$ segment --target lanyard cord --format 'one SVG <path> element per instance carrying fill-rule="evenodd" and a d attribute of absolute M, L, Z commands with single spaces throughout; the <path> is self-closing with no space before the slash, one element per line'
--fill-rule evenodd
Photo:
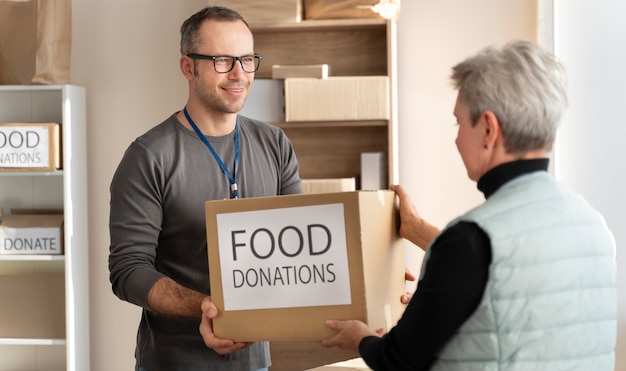
<path fill-rule="evenodd" d="M 220 166 L 223 172 L 227 177 L 230 183 L 231 197 L 233 199 L 238 199 L 238 189 L 236 181 L 236 177 L 238 169 L 239 155 L 239 136 L 238 125 L 236 122 L 235 129 L 235 133 L 234 137 L 235 145 L 234 168 L 234 177 L 230 172 L 206 137 L 191 118 L 185 105 L 183 112 L 185 116 L 190 124 L 193 128 L 199 137 L 205 144 L 212 154 Z"/>

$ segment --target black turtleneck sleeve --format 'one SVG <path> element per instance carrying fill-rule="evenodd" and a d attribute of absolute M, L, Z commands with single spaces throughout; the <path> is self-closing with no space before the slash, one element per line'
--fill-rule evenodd
<path fill-rule="evenodd" d="M 473 312 L 480 302 L 487 280 L 491 254 L 490 242 L 486 234 L 474 223 L 461 222 L 445 231 L 431 247 L 426 269 L 418 283 L 418 287 L 399 322 L 383 339 L 374 336 L 363 339 L 359 346 L 359 352 L 367 364 L 375 371 L 427 370 L 438 351 Z"/>

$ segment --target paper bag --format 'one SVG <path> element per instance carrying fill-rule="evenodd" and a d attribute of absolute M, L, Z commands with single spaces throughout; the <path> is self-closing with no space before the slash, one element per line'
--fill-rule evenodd
<path fill-rule="evenodd" d="M 61 84 L 70 82 L 71 34 L 71 0 L 0 0 L 0 84 Z"/>

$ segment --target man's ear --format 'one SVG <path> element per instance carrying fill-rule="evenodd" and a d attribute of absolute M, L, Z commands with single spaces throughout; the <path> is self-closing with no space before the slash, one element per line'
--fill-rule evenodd
<path fill-rule="evenodd" d="M 194 61 L 190 58 L 186 56 L 181 56 L 179 63 L 180 68 L 183 75 L 188 81 L 192 81 L 194 78 L 194 67 L 195 69 Z"/>

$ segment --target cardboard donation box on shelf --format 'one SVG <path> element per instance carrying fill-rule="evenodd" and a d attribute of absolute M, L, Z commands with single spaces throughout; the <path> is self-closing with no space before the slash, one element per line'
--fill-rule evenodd
<path fill-rule="evenodd" d="M 0 123 L 0 171 L 53 171 L 61 168 L 61 161 L 60 138 L 61 125 L 58 123 Z"/>
<path fill-rule="evenodd" d="M 382 17 L 371 9 L 380 2 L 378 0 L 303 0 L 305 19 L 309 20 L 314 19 L 338 19 L 361 18 L 380 18 Z"/>
<path fill-rule="evenodd" d="M 404 245 L 397 233 L 397 207 L 394 193 L 390 191 L 355 191 L 319 194 L 295 195 L 229 200 L 209 201 L 205 203 L 208 244 L 209 270 L 212 299 L 218 308 L 219 314 L 213 321 L 213 329 L 217 337 L 243 341 L 308 341 L 319 340 L 332 336 L 335 332 L 325 327 L 325 319 L 359 319 L 373 328 L 389 329 L 394 326 L 405 308 L 400 302 L 400 295 L 406 291 Z"/>
<path fill-rule="evenodd" d="M 302 20 L 303 8 L 302 0 L 208 0 L 208 6 L 223 6 L 234 10 L 240 13 L 248 23 L 288 22 L 299 22 Z"/>
<path fill-rule="evenodd" d="M 0 255 L 59 255 L 63 254 L 63 231 L 64 217 L 61 211 L 53 210 L 14 210 L 11 215 L 4 216 L 0 225 Z"/>
<path fill-rule="evenodd" d="M 339 76 L 322 79 L 310 78 L 285 78 L 285 118 L 286 122 L 297 121 L 323 121 L 346 120 L 387 120 L 390 116 L 390 89 L 388 76 Z"/>
<path fill-rule="evenodd" d="M 362 18 L 377 18 L 398 19 L 400 10 L 400 0 L 304 0 L 304 16 L 306 20 L 323 19 L 339 19 Z"/>

